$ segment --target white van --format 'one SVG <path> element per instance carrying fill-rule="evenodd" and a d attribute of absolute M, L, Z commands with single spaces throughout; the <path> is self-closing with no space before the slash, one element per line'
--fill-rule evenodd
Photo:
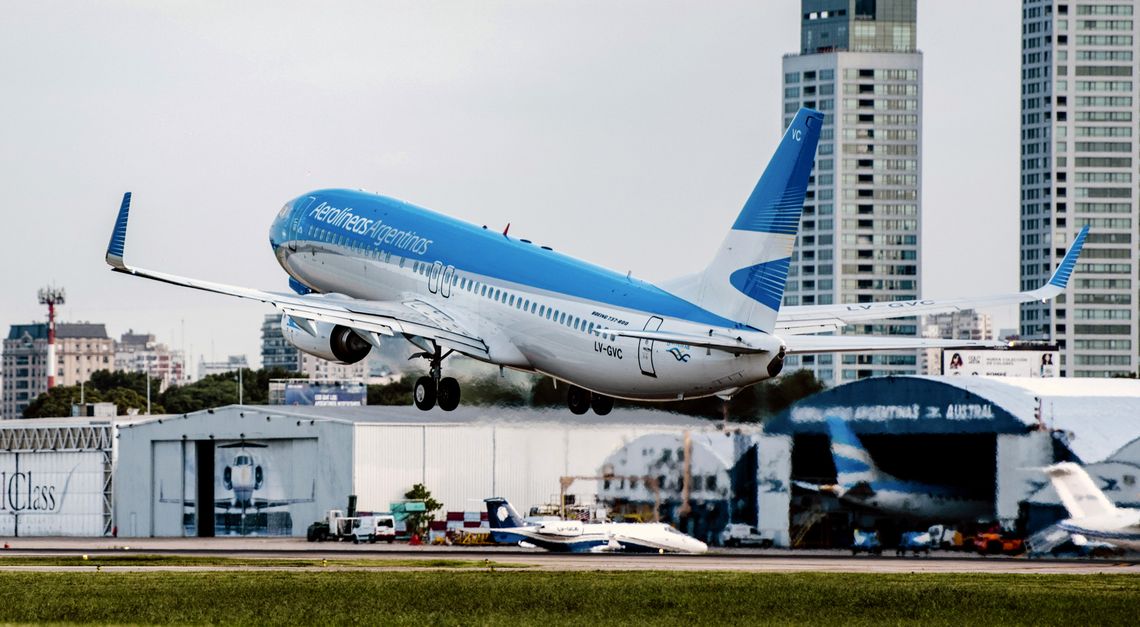
<path fill-rule="evenodd" d="M 364 516 L 359 518 L 353 528 L 353 543 L 365 542 L 374 543 L 378 541 L 394 542 L 396 536 L 395 519 L 392 515 L 378 514 L 379 515 Z"/>

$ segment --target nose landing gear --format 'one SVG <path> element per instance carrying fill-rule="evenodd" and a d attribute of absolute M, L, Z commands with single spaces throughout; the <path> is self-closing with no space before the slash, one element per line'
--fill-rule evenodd
<path fill-rule="evenodd" d="M 592 408 L 597 415 L 602 416 L 607 415 L 612 410 L 614 403 L 613 398 L 599 394 L 595 394 L 578 386 L 570 385 L 567 394 L 567 405 L 571 412 L 576 415 L 583 415 Z"/>
<path fill-rule="evenodd" d="M 434 353 L 424 352 L 414 354 L 412 358 L 423 358 L 429 360 L 430 364 L 429 375 L 421 377 L 414 383 L 413 396 L 415 406 L 419 409 L 425 411 L 432 409 L 437 403 L 443 411 L 452 411 L 458 407 L 460 400 L 460 387 L 458 381 L 451 377 L 441 377 L 442 372 L 441 363 L 452 351 L 443 355 L 439 346 L 434 344 Z"/>

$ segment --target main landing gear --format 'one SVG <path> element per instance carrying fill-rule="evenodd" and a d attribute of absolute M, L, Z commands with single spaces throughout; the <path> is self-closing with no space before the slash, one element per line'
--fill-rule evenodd
<path fill-rule="evenodd" d="M 603 416 L 609 414 L 613 407 L 614 403 L 614 398 L 594 393 L 576 386 L 570 385 L 567 395 L 567 404 L 570 410 L 573 414 L 580 415 L 584 414 L 592 408 L 596 415 Z"/>
<path fill-rule="evenodd" d="M 429 360 L 430 364 L 429 376 L 419 377 L 415 383 L 413 391 L 413 399 L 417 408 L 424 411 L 430 410 L 437 404 L 443 411 L 452 411 L 458 407 L 460 400 L 460 387 L 458 381 L 451 377 L 441 377 L 442 372 L 441 363 L 452 351 L 442 355 L 439 345 L 435 345 L 432 353 L 425 352 L 414 354 L 412 358 L 420 357 Z"/>

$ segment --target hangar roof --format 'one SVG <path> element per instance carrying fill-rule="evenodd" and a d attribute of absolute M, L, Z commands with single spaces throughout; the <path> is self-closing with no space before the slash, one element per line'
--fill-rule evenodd
<path fill-rule="evenodd" d="M 604 417 L 592 413 L 576 416 L 561 408 L 540 409 L 525 407 L 461 406 L 452 412 L 434 411 L 423 412 L 411 406 L 297 406 L 269 405 L 245 406 L 231 405 L 209 411 L 249 411 L 277 415 L 285 415 L 308 420 L 329 420 L 355 424 L 360 423 L 413 425 L 482 424 L 486 423 L 543 424 L 557 423 L 568 426 L 612 426 L 633 425 L 702 428 L 706 429 L 721 424 L 700 418 L 650 409 L 617 408 Z M 758 428 L 758 425 L 731 424 L 732 428 Z"/>
<path fill-rule="evenodd" d="M 824 417 L 834 415 L 857 422 L 860 433 L 982 433 L 1019 433 L 1038 427 L 1036 412 L 1040 403 L 1043 425 L 1057 431 L 1065 445 L 1086 464 L 1103 460 L 1127 442 L 1140 436 L 1140 381 L 1127 379 L 1095 379 L 939 376 L 899 376 L 864 379 L 829 389 L 798 402 L 766 426 L 767 431 L 780 433 L 824 432 Z"/>

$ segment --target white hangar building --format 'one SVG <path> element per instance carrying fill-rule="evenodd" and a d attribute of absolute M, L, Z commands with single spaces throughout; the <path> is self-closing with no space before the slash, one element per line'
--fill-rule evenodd
<path fill-rule="evenodd" d="M 717 423 L 663 412 L 620 408 L 605 417 L 571 415 L 565 410 L 464 407 L 452 412 L 421 412 L 411 407 L 336 407 L 230 406 L 184 415 L 159 416 L 123 425 L 118 430 L 113 514 L 121 536 L 304 535 L 308 525 L 333 508 L 344 509 L 348 495 L 356 494 L 360 511 L 386 511 L 416 483 L 423 483 L 448 511 L 479 511 L 484 507 L 482 498 L 506 496 L 521 511 L 558 500 L 561 476 L 600 474 L 608 457 L 630 442 L 654 434 L 683 435 L 716 431 Z M 601 492 L 600 481 L 575 483 L 571 492 L 588 501 Z"/>

